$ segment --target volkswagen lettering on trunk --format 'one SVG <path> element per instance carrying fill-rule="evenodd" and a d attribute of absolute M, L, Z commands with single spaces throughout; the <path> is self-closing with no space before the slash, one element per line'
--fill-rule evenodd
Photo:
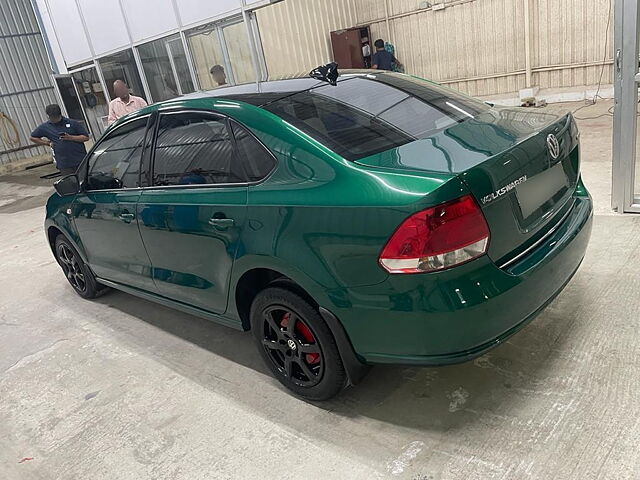
<path fill-rule="evenodd" d="M 331 398 L 347 385 L 356 385 L 372 364 L 441 365 L 468 361 L 495 347 L 535 318 L 567 285 L 583 259 L 591 231 L 593 202 L 581 179 L 579 134 L 572 116 L 487 105 L 448 88 L 404 74 L 367 71 L 336 72 L 333 65 L 313 72 L 319 78 L 299 78 L 217 89 L 150 106 L 115 122 L 95 145 L 75 174 L 59 180 L 46 208 L 45 232 L 53 253 L 71 287 L 83 298 L 95 298 L 112 287 L 252 334 L 258 353 L 277 380 L 297 395 L 317 401 Z"/>
<path fill-rule="evenodd" d="M 496 199 L 510 191 L 517 186 L 527 181 L 527 177 L 528 176 L 524 175 L 505 186 L 486 196 L 482 197 L 482 204 L 487 204 L 487 203 Z"/>

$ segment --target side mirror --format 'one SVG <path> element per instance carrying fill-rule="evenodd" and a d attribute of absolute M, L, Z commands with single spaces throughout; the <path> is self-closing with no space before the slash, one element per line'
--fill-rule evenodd
<path fill-rule="evenodd" d="M 57 193 L 62 197 L 72 195 L 79 193 L 80 189 L 79 181 L 77 175 L 69 175 L 62 178 L 54 183 L 54 187 Z"/>

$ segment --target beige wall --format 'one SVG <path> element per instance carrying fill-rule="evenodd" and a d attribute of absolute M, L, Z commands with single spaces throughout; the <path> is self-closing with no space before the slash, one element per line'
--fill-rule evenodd
<path fill-rule="evenodd" d="M 437 11 L 419 9 L 420 0 L 388 0 L 390 38 L 385 19 L 385 0 L 286 0 L 278 4 L 259 10 L 257 16 L 270 76 L 275 77 L 306 71 L 331 59 L 329 31 L 357 25 L 371 25 L 372 37 L 390 40 L 396 47 L 396 55 L 406 66 L 407 72 L 439 81 L 474 95 L 487 95 L 514 92 L 527 86 L 527 79 L 525 12 L 528 1 L 531 84 L 543 88 L 565 87 L 597 84 L 600 75 L 602 62 L 605 57 L 605 33 L 609 4 L 607 0 L 446 0 L 447 8 Z M 604 70 L 603 83 L 612 83 L 613 25 L 611 20 L 606 56 L 608 62 Z"/>
<path fill-rule="evenodd" d="M 330 32 L 338 29 L 354 26 L 357 22 L 354 4 L 349 0 L 287 0 L 256 11 L 265 58 L 270 77 L 275 78 L 302 72 L 308 72 L 318 65 L 330 62 L 332 58 L 330 39 Z"/>
<path fill-rule="evenodd" d="M 603 75 L 603 83 L 613 83 L 613 7 L 611 11 L 611 20 L 609 28 L 607 47 L 605 52 L 605 34 L 609 4 L 608 0 L 536 0 L 532 2 L 535 6 L 532 10 L 532 21 L 534 36 L 532 51 L 534 67 L 534 84 L 552 87 L 560 87 L 597 84 L 602 70 L 601 66 L 606 57 L 608 62 Z M 535 73 L 535 68 L 541 66 L 566 65 L 579 65 L 584 64 L 596 64 L 588 67 L 560 69 Z"/>
<path fill-rule="evenodd" d="M 481 80 L 461 81 L 456 80 L 491 76 L 497 74 L 506 74 L 525 70 L 524 32 L 517 20 L 522 16 L 520 0 L 477 0 L 449 7 L 440 11 L 422 11 L 416 14 L 403 16 L 390 21 L 391 38 L 396 48 L 396 54 L 408 73 L 440 81 L 454 82 L 449 85 L 474 95 L 514 91 L 524 87 L 524 75 L 511 75 Z M 386 23 L 374 20 L 371 26 L 373 38 L 387 38 Z M 369 2 L 358 0 L 360 4 Z"/>

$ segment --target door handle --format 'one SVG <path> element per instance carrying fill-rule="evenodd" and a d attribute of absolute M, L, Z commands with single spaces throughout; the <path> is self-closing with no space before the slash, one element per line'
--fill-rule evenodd
<path fill-rule="evenodd" d="M 220 218 L 212 217 L 209 221 L 208 223 L 212 226 L 222 229 L 225 229 L 233 226 L 235 222 L 234 223 L 234 219 L 228 218 Z"/>
<path fill-rule="evenodd" d="M 135 219 L 135 215 L 132 213 L 125 213 L 127 212 L 119 214 L 119 217 L 122 221 L 126 223 L 130 223 Z"/>

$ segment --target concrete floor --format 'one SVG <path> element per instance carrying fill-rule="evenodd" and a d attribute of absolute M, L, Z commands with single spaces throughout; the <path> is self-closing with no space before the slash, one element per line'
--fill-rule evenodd
<path fill-rule="evenodd" d="M 569 286 L 533 323 L 498 348 L 473 362 L 444 368 L 374 368 L 363 384 L 322 405 L 308 404 L 289 395 L 266 373 L 247 335 L 115 291 L 96 301 L 82 301 L 67 285 L 46 244 L 42 230 L 43 204 L 52 182 L 38 179 L 49 167 L 0 179 L 0 478 L 5 479 L 343 479 L 401 478 L 415 480 L 438 479 L 553 479 L 640 478 L 640 404 L 637 393 L 640 383 L 640 259 L 640 217 L 610 214 L 609 207 L 611 117 L 581 121 L 585 181 L 594 194 L 597 214 L 592 240 L 584 264 Z M 602 103 L 579 112 L 585 117 L 606 111 L 610 103 Z M 555 108 L 578 108 L 579 103 Z"/>

